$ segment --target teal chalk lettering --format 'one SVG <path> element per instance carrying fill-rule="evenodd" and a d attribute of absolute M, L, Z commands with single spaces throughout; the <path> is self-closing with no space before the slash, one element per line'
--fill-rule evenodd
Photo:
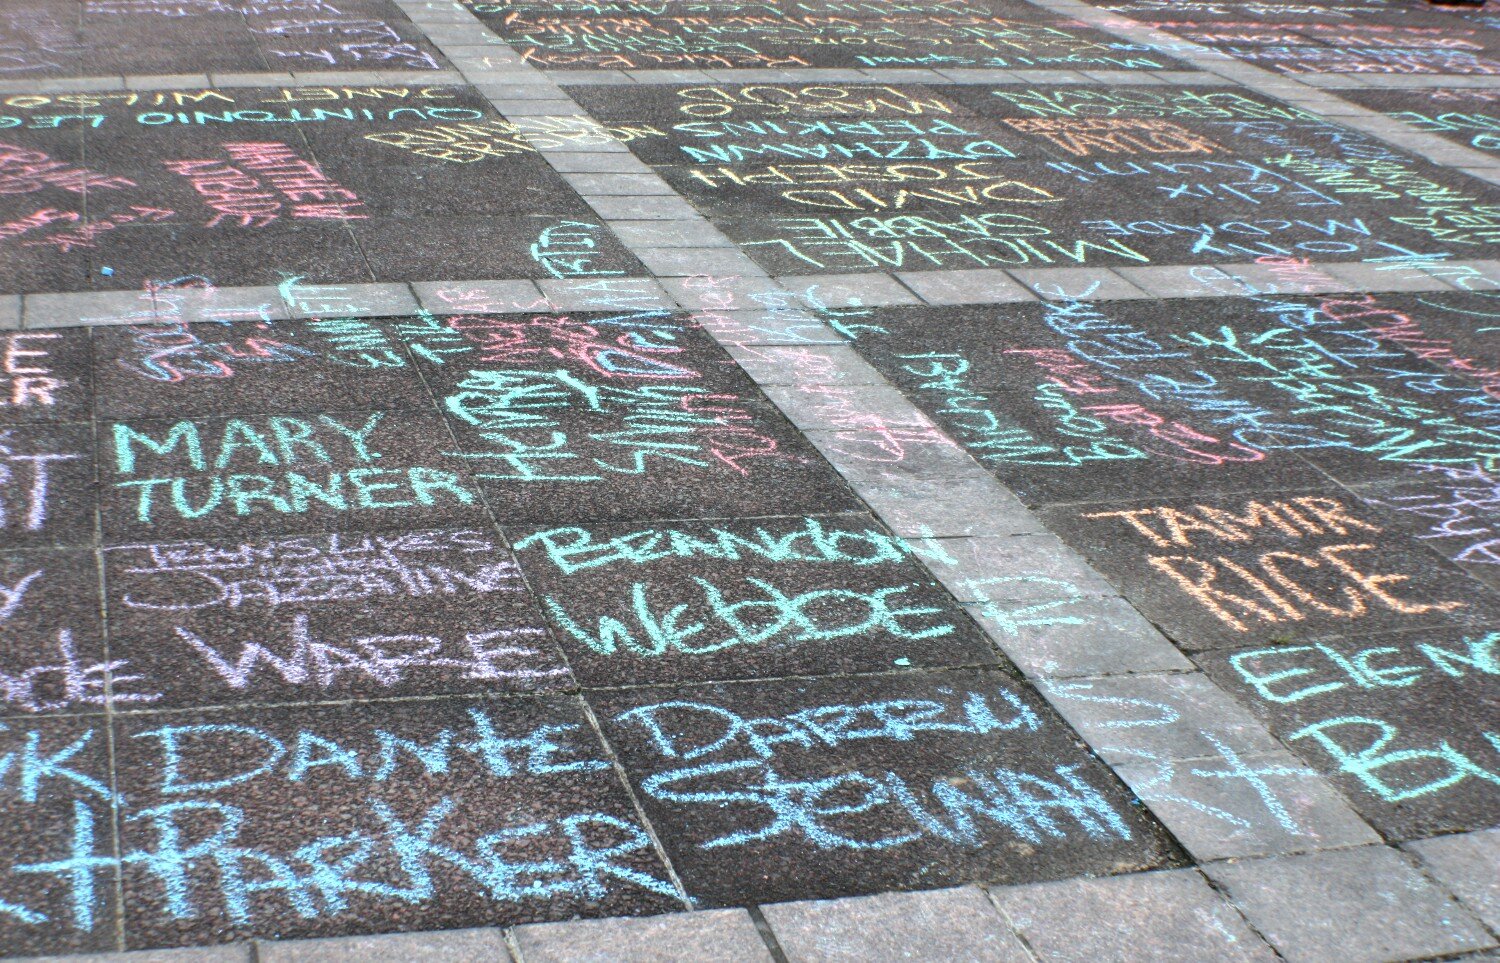
<path fill-rule="evenodd" d="M 321 767 L 334 766 L 342 769 L 345 775 L 352 779 L 363 778 L 364 772 L 358 754 L 344 748 L 336 742 L 306 731 L 299 733 L 284 777 L 292 782 L 302 782 L 309 771 Z"/>
<path fill-rule="evenodd" d="M 373 480 L 382 475 L 400 477 L 403 473 L 398 470 L 375 468 L 358 468 L 348 471 L 348 479 L 355 493 L 358 505 L 362 508 L 373 509 L 410 507 L 414 504 L 411 500 L 399 499 L 381 500 L 380 492 L 392 491 L 401 492 L 405 487 L 399 482 Z"/>
<path fill-rule="evenodd" d="M 96 819 L 86 802 L 73 800 L 73 828 L 69 853 L 65 858 L 53 861 L 14 865 L 11 870 L 16 873 L 53 875 L 64 880 L 68 891 L 74 929 L 86 932 L 93 930 L 102 903 L 96 884 L 96 874 L 105 873 L 107 881 L 112 878 L 120 862 L 111 855 L 96 856 Z M 0 901 L 0 913 L 9 912 L 24 922 L 36 924 L 46 921 L 47 916 Z"/>
<path fill-rule="evenodd" d="M 368 462 L 381 457 L 381 453 L 371 449 L 369 444 L 377 426 L 383 417 L 383 413 L 377 412 L 369 416 L 360 428 L 350 428 L 328 415 L 319 415 L 318 420 L 345 437 L 349 442 L 357 459 L 362 462 Z"/>
<path fill-rule="evenodd" d="M 1387 750 L 1400 734 L 1398 728 L 1379 719 L 1351 716 L 1325 720 L 1303 728 L 1287 737 L 1293 741 L 1312 738 L 1338 763 L 1340 770 L 1352 775 L 1384 802 L 1395 803 L 1436 793 L 1472 778 L 1500 784 L 1500 774 L 1484 769 L 1445 740 L 1433 748 Z M 1333 732 L 1368 740 L 1362 748 L 1346 747 Z"/>
<path fill-rule="evenodd" d="M 160 745 L 159 790 L 164 796 L 211 792 L 250 781 L 271 771 L 287 754 L 286 746 L 263 730 L 241 725 L 217 724 L 208 725 L 170 726 L 139 733 L 133 738 L 158 740 Z M 201 764 L 211 764 L 214 760 L 234 762 L 238 769 L 207 778 L 186 779 L 185 770 Z M 260 760 L 241 760 L 242 756 L 259 748 Z M 196 746 L 191 766 L 185 762 L 185 755 Z"/>
<path fill-rule="evenodd" d="M 136 471 L 137 448 L 143 449 L 161 457 L 168 457 L 181 446 L 189 464 L 196 470 L 204 471 L 207 467 L 197 426 L 192 421 L 181 421 L 171 427 L 164 438 L 159 441 L 134 429 L 122 422 L 112 426 L 117 471 L 128 476 Z"/>
<path fill-rule="evenodd" d="M 1262 673 L 1249 667 L 1247 663 L 1269 659 L 1278 659 L 1316 650 L 1310 646 L 1285 646 L 1237 653 L 1228 659 L 1228 663 L 1245 683 L 1249 685 L 1264 699 L 1271 702 L 1287 704 L 1327 692 L 1336 691 L 1345 687 L 1344 682 L 1327 682 L 1315 685 L 1308 685 L 1288 691 L 1278 692 L 1271 687 L 1279 682 L 1316 674 L 1315 669 L 1302 665 L 1282 669 L 1268 673 Z"/>

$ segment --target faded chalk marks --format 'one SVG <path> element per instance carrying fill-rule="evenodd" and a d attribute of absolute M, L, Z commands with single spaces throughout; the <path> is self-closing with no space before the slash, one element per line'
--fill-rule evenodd
<path fill-rule="evenodd" d="M 187 416 L 277 411 L 291 404 L 300 410 L 334 411 L 367 405 L 372 398 L 388 409 L 415 409 L 431 404 L 411 360 L 388 321 L 332 316 L 297 322 L 244 321 L 214 325 L 190 324 L 179 321 L 94 329 L 93 333 L 100 415 L 107 417 L 149 417 L 169 410 Z"/>

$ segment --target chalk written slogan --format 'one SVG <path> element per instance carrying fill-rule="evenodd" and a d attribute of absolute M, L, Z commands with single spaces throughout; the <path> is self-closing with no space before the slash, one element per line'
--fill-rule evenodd
<path fill-rule="evenodd" d="M 1351 802 L 1378 827 L 1399 838 L 1491 826 L 1500 807 L 1500 705 L 1494 697 L 1495 677 L 1500 675 L 1496 633 L 1423 632 L 1370 641 L 1325 642 L 1243 650 L 1215 658 L 1208 668 L 1270 722 L 1282 738 L 1312 764 L 1337 776 L 1351 791 Z M 1444 710 L 1457 703 L 1466 708 L 1459 716 Z"/>
<path fill-rule="evenodd" d="M 587 678 L 649 680 L 740 678 L 760 674 L 767 654 L 774 653 L 778 673 L 888 668 L 898 664 L 963 664 L 996 660 L 965 619 L 912 560 L 912 549 L 902 541 L 854 517 L 839 519 L 788 519 L 770 523 L 592 530 L 575 527 L 544 530 L 517 538 L 515 547 L 576 670 Z"/>
<path fill-rule="evenodd" d="M 110 610 L 115 633 L 111 650 L 158 684 L 170 704 L 201 704 L 269 697 L 298 698 L 360 693 L 392 695 L 414 692 L 533 689 L 564 680 L 568 674 L 547 643 L 544 629 L 525 601 L 519 569 L 492 536 L 476 530 L 375 535 L 319 535 L 234 543 L 185 542 L 115 546 L 106 549 Z"/>
<path fill-rule="evenodd" d="M 454 700 L 420 706 L 343 707 L 193 718 L 141 716 L 130 720 L 115 737 L 122 779 L 115 794 L 95 764 L 106 735 L 93 728 L 4 729 L 0 799 L 24 821 L 44 811 L 63 813 L 68 832 L 8 837 L 6 863 L 0 871 L 0 911 L 9 928 L 44 928 L 61 936 L 114 923 L 104 899 L 119 872 L 129 900 L 145 900 L 160 916 L 133 918 L 132 943 L 139 946 L 164 939 L 159 926 L 168 922 L 171 941 L 209 942 L 252 935 L 370 931 L 390 911 L 428 927 L 477 924 L 482 920 L 618 910 L 623 899 L 670 908 L 672 888 L 578 709 L 569 702 L 537 703 L 529 714 L 512 706 Z M 295 813 L 315 805 L 322 817 L 310 823 Z"/>
<path fill-rule="evenodd" d="M 900 681 L 894 679 L 796 684 L 722 686 L 696 693 L 678 688 L 653 700 L 651 689 L 611 703 L 609 723 L 650 815 L 691 892 L 706 887 L 720 899 L 731 898 L 716 865 L 733 858 L 746 878 L 762 878 L 765 869 L 793 859 L 816 878 L 836 869 L 871 874 L 861 885 L 876 890 L 885 876 L 909 866 L 923 866 L 940 875 L 1006 868 L 1007 878 L 1024 877 L 1030 854 L 1062 849 L 1137 862 L 1154 858 L 1150 832 L 1101 770 L 1067 741 L 1062 725 L 1033 707 L 1035 701 L 996 675 L 955 674 Z"/>

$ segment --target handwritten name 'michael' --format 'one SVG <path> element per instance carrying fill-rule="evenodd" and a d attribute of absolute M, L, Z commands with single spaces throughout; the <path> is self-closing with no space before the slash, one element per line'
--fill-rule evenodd
<path fill-rule="evenodd" d="M 356 426 L 325 414 L 312 417 L 270 417 L 261 425 L 234 418 L 215 428 L 186 420 L 166 426 L 133 427 L 122 422 L 113 425 L 115 488 L 135 491 L 135 518 L 143 524 L 171 517 L 194 519 L 216 514 L 304 513 L 312 509 L 343 511 L 396 509 L 443 504 L 470 504 L 477 498 L 457 474 L 421 465 L 378 467 L 375 463 L 384 456 L 374 443 L 384 415 L 375 412 Z"/>

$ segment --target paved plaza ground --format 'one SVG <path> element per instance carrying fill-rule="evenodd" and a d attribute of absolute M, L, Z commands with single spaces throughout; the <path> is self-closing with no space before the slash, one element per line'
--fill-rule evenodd
<path fill-rule="evenodd" d="M 0 956 L 161 961 L 978 961 L 1495 959 L 1500 931 L 1500 9 L 1370 0 L 0 0 Z"/>

